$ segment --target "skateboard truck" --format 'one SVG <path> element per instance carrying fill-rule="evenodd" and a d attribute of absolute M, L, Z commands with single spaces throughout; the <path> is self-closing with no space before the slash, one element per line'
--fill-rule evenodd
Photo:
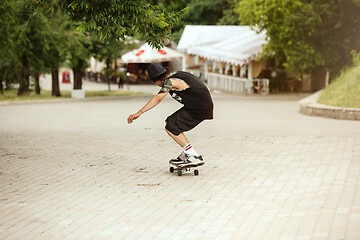
<path fill-rule="evenodd" d="M 199 170 L 197 169 L 198 165 L 193 165 L 182 167 L 177 166 L 179 165 L 174 165 L 169 168 L 169 171 L 172 173 L 176 171 L 177 171 L 178 176 L 182 176 L 183 173 L 187 173 L 191 172 L 191 168 L 195 168 L 194 169 L 193 171 L 194 175 L 199 175 Z"/>

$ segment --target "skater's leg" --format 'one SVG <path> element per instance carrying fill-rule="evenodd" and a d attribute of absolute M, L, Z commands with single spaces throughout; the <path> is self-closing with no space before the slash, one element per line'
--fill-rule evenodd
<path fill-rule="evenodd" d="M 192 147 L 189 143 L 189 142 L 184 133 L 180 133 L 179 135 L 175 135 L 165 128 L 165 129 L 169 136 L 173 138 L 175 142 L 179 144 L 183 149 L 183 151 L 177 159 L 174 159 L 170 160 L 170 163 L 187 164 L 194 164 L 194 163 L 200 166 L 204 164 L 204 160 L 201 155 L 197 154 L 197 153 Z M 186 159 L 187 160 L 182 159 L 182 154 Z M 186 161 L 186 163 L 183 162 Z"/>
<path fill-rule="evenodd" d="M 186 162 L 189 162 L 189 159 L 192 158 L 191 162 L 196 163 L 194 162 L 199 162 L 199 166 L 203 164 L 203 160 L 201 156 L 197 153 L 193 147 L 189 142 L 184 133 L 184 132 L 188 131 L 192 129 L 204 120 L 199 120 L 195 119 L 188 113 L 186 109 L 182 108 L 174 113 L 166 119 L 165 124 L 166 124 L 165 129 L 168 135 L 177 143 L 184 149 L 176 160 L 184 160 L 184 156 Z"/>
<path fill-rule="evenodd" d="M 192 146 L 189 142 L 184 133 L 181 133 L 178 135 L 177 136 L 172 133 L 168 130 L 166 128 L 166 131 L 170 137 L 171 136 L 183 149 L 183 153 L 184 152 L 189 155 L 198 156 L 200 156 L 199 155 Z"/>
<path fill-rule="evenodd" d="M 177 143 L 183 148 L 187 145 L 189 144 L 188 140 L 184 134 L 185 133 L 180 133 L 179 135 L 175 135 L 165 128 L 165 129 L 169 136 L 173 138 L 176 143 Z"/>

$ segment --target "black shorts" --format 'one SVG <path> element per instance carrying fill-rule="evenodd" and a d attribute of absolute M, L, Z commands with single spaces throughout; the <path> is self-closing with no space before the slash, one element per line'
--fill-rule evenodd
<path fill-rule="evenodd" d="M 166 119 L 166 124 L 165 128 L 173 134 L 177 136 L 178 135 L 183 132 L 185 132 L 190 130 L 197 126 L 197 125 L 203 121 L 204 120 L 200 120 L 196 119 L 190 115 L 186 109 L 182 108 L 181 108 Z"/>

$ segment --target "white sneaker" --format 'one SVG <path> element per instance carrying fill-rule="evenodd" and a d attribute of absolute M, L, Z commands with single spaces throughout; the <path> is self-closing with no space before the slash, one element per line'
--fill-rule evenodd
<path fill-rule="evenodd" d="M 197 156 L 190 155 L 190 156 L 186 162 L 187 163 L 182 164 L 179 164 L 179 167 L 195 166 L 200 166 L 204 165 L 204 160 L 201 155 Z"/>
<path fill-rule="evenodd" d="M 188 160 L 190 156 L 190 155 L 187 154 L 183 151 L 182 151 L 179 156 L 175 159 L 171 159 L 169 162 L 169 163 L 174 165 L 185 164 Z"/>

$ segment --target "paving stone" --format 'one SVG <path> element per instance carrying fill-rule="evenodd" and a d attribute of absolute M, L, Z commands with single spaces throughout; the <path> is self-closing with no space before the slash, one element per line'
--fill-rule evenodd
<path fill-rule="evenodd" d="M 149 97 L 124 97 L 86 101 L 49 102 L 0 106 L 0 239 L 217 239 L 359 239 L 360 235 L 360 122 L 311 117 L 299 113 L 298 101 L 305 95 L 292 94 L 261 96 L 243 96 L 219 94 L 214 96 L 215 119 L 201 124 L 187 135 L 194 148 L 205 157 L 206 164 L 199 168 L 200 175 L 187 174 L 180 177 L 169 172 L 168 160 L 178 155 L 181 149 L 164 132 L 164 119 L 181 106 L 169 98 L 130 125 L 126 123 L 127 116 L 142 107 Z"/>

